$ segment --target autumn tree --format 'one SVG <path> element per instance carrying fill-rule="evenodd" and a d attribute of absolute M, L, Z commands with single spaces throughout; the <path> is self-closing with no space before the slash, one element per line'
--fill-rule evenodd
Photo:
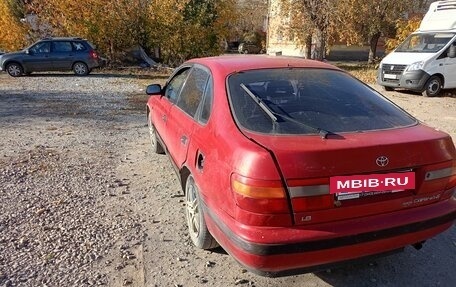
<path fill-rule="evenodd" d="M 233 39 L 265 45 L 265 35 L 264 31 L 267 13 L 268 13 L 268 0 L 246 0 L 244 1 L 237 1 L 235 9 L 236 9 L 230 24 L 232 24 L 230 28 L 231 32 L 230 38 Z"/>
<path fill-rule="evenodd" d="M 419 28 L 421 21 L 421 17 L 416 16 L 409 19 L 401 19 L 396 22 L 396 34 L 394 38 L 390 38 L 386 40 L 386 48 L 388 51 L 392 51 L 394 49 L 401 43 L 413 32 Z"/>
<path fill-rule="evenodd" d="M 24 18 L 24 3 L 20 0 L 0 0 L 0 50 L 16 50 L 24 47 L 26 43 L 27 25 L 21 22 L 21 19 Z"/>
<path fill-rule="evenodd" d="M 325 58 L 326 52 L 329 28 L 331 23 L 331 19 L 334 12 L 334 1 L 328 0 L 280 0 L 280 3 L 283 16 L 288 20 L 288 24 L 290 28 L 290 32 L 294 34 L 295 38 L 298 38 L 298 42 L 305 45 L 307 59 L 311 57 L 322 61 Z M 313 49 L 314 55 L 311 55 L 312 45 Z M 315 44 L 313 45 L 313 39 L 315 39 Z"/>
<path fill-rule="evenodd" d="M 229 31 L 229 25 L 235 2 L 232 0 L 188 0 L 184 1 L 180 0 L 158 0 L 151 3 L 150 8 L 152 21 L 155 26 L 150 35 L 150 40 L 152 45 L 160 47 L 161 55 L 164 61 L 172 65 L 177 65 L 190 58 L 197 57 L 215 55 L 221 53 L 223 48 L 222 43 L 228 35 Z"/>
<path fill-rule="evenodd" d="M 368 60 L 369 64 L 375 61 L 378 41 L 381 36 L 395 36 L 395 26 L 398 21 L 404 18 L 405 14 L 421 8 L 429 1 L 401 0 L 403 1 L 389 0 L 337 0 L 336 18 L 334 18 L 333 31 L 340 39 L 350 45 L 356 44 L 361 45 L 367 41 L 370 47 Z"/>
<path fill-rule="evenodd" d="M 39 16 L 40 20 L 51 26 L 53 36 L 79 36 L 87 38 L 96 43 L 99 49 L 106 53 L 111 58 L 116 58 L 122 51 L 135 45 L 142 45 L 147 42 L 148 12 L 148 0 L 82 0 L 78 1 L 56 0 L 33 0 L 29 8 L 31 10 Z"/>

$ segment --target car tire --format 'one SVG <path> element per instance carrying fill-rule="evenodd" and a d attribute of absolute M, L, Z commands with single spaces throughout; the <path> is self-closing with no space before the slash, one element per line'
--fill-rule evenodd
<path fill-rule="evenodd" d="M 75 62 L 73 66 L 73 71 L 76 75 L 80 76 L 84 76 L 89 74 L 89 72 L 90 72 L 88 67 L 85 63 L 81 62 Z"/>
<path fill-rule="evenodd" d="M 426 82 L 424 91 L 422 93 L 423 96 L 430 97 L 434 97 L 439 95 L 442 88 L 443 83 L 441 78 L 437 76 L 431 76 L 427 82 Z"/>
<path fill-rule="evenodd" d="M 189 234 L 191 239 L 193 243 L 197 248 L 204 249 L 212 249 L 220 246 L 210 233 L 208 229 L 205 221 L 200 197 L 198 188 L 196 184 L 192 175 L 190 174 L 187 179 L 185 187 L 185 211 Z"/>
<path fill-rule="evenodd" d="M 386 91 L 394 91 L 394 88 L 392 87 L 387 86 L 383 86 L 383 89 Z"/>
<path fill-rule="evenodd" d="M 151 144 L 151 148 L 154 153 L 159 154 L 164 154 L 165 152 L 163 147 L 158 140 L 158 139 L 154 125 L 153 125 L 149 114 L 148 119 L 148 124 L 150 140 Z"/>
<path fill-rule="evenodd" d="M 18 77 L 22 75 L 23 75 L 23 68 L 20 64 L 16 63 L 11 63 L 6 66 L 6 69 L 9 75 L 13 77 Z"/>
<path fill-rule="evenodd" d="M 248 50 L 244 50 L 243 53 L 244 54 L 249 54 L 249 51 Z"/>

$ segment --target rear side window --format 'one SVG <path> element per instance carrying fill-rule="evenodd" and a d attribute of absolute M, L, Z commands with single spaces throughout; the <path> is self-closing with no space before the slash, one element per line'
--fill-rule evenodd
<path fill-rule="evenodd" d="M 71 42 L 57 41 L 55 42 L 53 42 L 53 52 L 71 52 L 73 49 Z"/>
<path fill-rule="evenodd" d="M 229 95 L 231 108 L 239 125 L 248 130 L 264 133 L 281 134 L 317 134 L 322 131 L 335 132 L 357 132 L 396 128 L 417 124 L 415 119 L 361 82 L 343 72 L 334 70 L 324 69 L 286 68 L 288 69 L 269 69 L 246 71 L 234 74 L 228 77 Z"/>
<path fill-rule="evenodd" d="M 202 104 L 201 115 L 200 113 L 199 121 L 204 124 L 208 122 L 209 117 L 211 113 L 212 108 L 213 96 L 213 84 L 211 80 L 209 80 L 205 90 L 203 103 Z"/>
<path fill-rule="evenodd" d="M 72 42 L 73 47 L 75 51 L 83 51 L 87 50 L 86 46 L 81 42 Z"/>
<path fill-rule="evenodd" d="M 209 78 L 209 74 L 205 70 L 195 67 L 191 71 L 180 94 L 177 104 L 181 109 L 191 116 L 194 117 L 201 101 Z"/>

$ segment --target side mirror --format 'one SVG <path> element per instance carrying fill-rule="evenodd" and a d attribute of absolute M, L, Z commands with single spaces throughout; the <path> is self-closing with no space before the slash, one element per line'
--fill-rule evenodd
<path fill-rule="evenodd" d="M 157 84 L 153 84 L 148 86 L 147 86 L 146 90 L 146 94 L 149 95 L 161 95 L 162 89 L 161 85 Z"/>
<path fill-rule="evenodd" d="M 25 54 L 30 55 L 31 54 L 29 49 L 26 49 L 25 52 Z"/>
<path fill-rule="evenodd" d="M 450 47 L 448 53 L 448 57 L 451 58 L 456 58 L 456 43 L 453 43 Z"/>

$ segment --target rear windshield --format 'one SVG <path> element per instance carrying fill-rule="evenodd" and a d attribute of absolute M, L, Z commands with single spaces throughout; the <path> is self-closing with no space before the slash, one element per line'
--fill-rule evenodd
<path fill-rule="evenodd" d="M 282 69 L 268 69 L 245 71 L 230 75 L 228 79 L 229 95 L 231 108 L 236 120 L 241 127 L 256 132 L 274 134 L 318 134 L 322 132 L 336 133 L 366 131 L 397 128 L 416 124 L 416 120 L 376 92 L 344 72 L 324 69 L 286 68 Z"/>

